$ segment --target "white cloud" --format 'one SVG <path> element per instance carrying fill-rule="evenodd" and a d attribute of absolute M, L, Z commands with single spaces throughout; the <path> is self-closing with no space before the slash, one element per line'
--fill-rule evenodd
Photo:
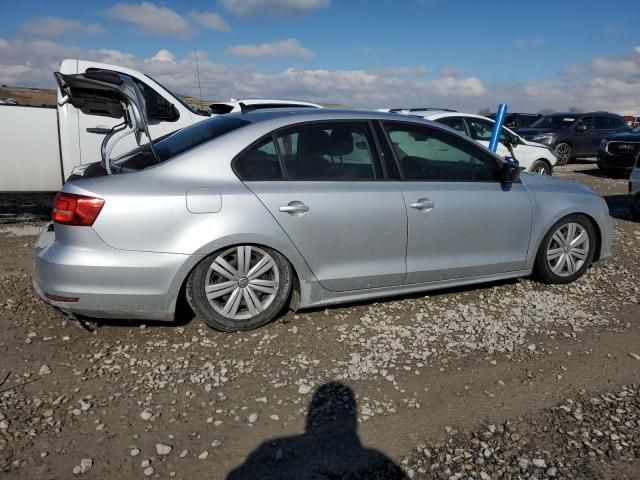
<path fill-rule="evenodd" d="M 268 56 L 284 56 L 301 58 L 306 59 L 310 58 L 314 55 L 312 51 L 303 47 L 297 39 L 288 39 L 269 43 L 262 43 L 258 45 L 245 44 L 232 46 L 226 50 L 228 54 L 241 57 L 258 58 Z"/>
<path fill-rule="evenodd" d="M 193 22 L 202 27 L 208 29 L 222 32 L 226 32 L 230 30 L 230 27 L 226 21 L 219 15 L 215 13 L 206 12 L 190 11 L 189 16 Z"/>
<path fill-rule="evenodd" d="M 474 112 L 485 106 L 494 107 L 501 103 L 507 103 L 511 111 L 538 111 L 543 108 L 566 109 L 571 105 L 577 105 L 586 111 L 600 109 L 623 113 L 636 113 L 640 111 L 640 76 L 633 70 L 618 69 L 596 70 L 602 63 L 593 61 L 577 66 L 582 75 L 572 78 L 566 78 L 560 75 L 554 80 L 489 85 L 472 75 L 457 75 L 428 73 L 425 67 L 392 66 L 376 70 L 342 70 L 289 68 L 275 73 L 259 72 L 254 65 L 244 66 L 215 63 L 202 51 L 197 51 L 204 98 L 215 100 L 247 96 L 296 98 L 329 103 L 341 103 L 356 107 L 371 108 L 433 105 Z M 164 48 L 145 59 L 129 53 L 111 49 L 88 50 L 44 40 L 25 41 L 0 39 L 0 84 L 54 87 L 52 72 L 57 70 L 62 58 L 82 58 L 134 68 L 150 75 L 176 92 L 193 95 L 198 93 L 194 53 L 181 57 Z M 632 49 L 625 55 L 605 59 L 640 62 L 640 53 Z"/>
<path fill-rule="evenodd" d="M 328 6 L 330 0 L 220 0 L 219 3 L 227 10 L 240 17 L 250 17 L 264 14 L 281 15 L 294 15 L 307 13 L 313 10 Z"/>
<path fill-rule="evenodd" d="M 160 49 L 154 56 L 144 61 L 149 62 L 164 62 L 175 63 L 175 56 L 169 51 L 165 49 Z"/>
<path fill-rule="evenodd" d="M 143 32 L 151 33 L 161 35 L 179 37 L 185 38 L 191 36 L 193 32 L 193 28 L 185 18 L 177 12 L 166 7 L 158 6 L 150 2 L 143 2 L 139 4 L 118 3 L 104 12 L 105 16 L 112 19 L 132 24 L 137 29 Z"/>
<path fill-rule="evenodd" d="M 79 21 L 57 17 L 36 17 L 26 22 L 21 25 L 21 30 L 32 35 L 42 37 L 53 37 L 83 35 L 94 36 L 103 34 L 104 30 L 99 24 L 95 23 L 85 24 Z"/>

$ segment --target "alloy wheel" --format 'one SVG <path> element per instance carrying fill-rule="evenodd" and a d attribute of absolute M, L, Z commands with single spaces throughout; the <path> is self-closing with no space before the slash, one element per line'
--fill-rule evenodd
<path fill-rule="evenodd" d="M 216 257 L 209 267 L 204 286 L 205 294 L 211 306 L 222 316 L 235 320 L 248 320 L 268 308 L 276 296 L 280 283 L 280 274 L 275 260 L 266 251 L 254 246 L 244 245 L 231 248 L 226 250 Z"/>
<path fill-rule="evenodd" d="M 558 159 L 559 163 L 563 165 L 567 163 L 568 163 L 570 154 L 570 147 L 566 144 L 562 144 L 558 145 L 555 151 L 557 159 Z"/>
<path fill-rule="evenodd" d="M 547 249 L 546 256 L 549 267 L 554 274 L 563 277 L 568 277 L 576 273 L 584 264 L 588 256 L 589 250 L 589 234 L 581 224 L 571 222 L 560 226 L 553 234 L 550 241 Z"/>

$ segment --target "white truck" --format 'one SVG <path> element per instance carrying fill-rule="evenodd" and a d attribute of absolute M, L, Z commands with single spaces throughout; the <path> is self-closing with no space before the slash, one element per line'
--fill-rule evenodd
<path fill-rule="evenodd" d="M 101 150 L 102 142 L 113 127 L 119 124 L 122 120 L 99 110 L 89 112 L 78 109 L 64 98 L 64 94 L 57 88 L 57 107 L 37 107 L 0 104 L 0 192 L 52 192 L 58 190 L 76 167 L 101 161 Z M 321 108 L 318 104 L 294 101 L 259 99 L 241 100 L 211 105 L 217 107 L 212 111 L 197 110 L 148 75 L 125 67 L 75 59 L 66 59 L 60 63 L 60 73 L 66 75 L 105 71 L 128 75 L 144 97 L 150 137 L 155 139 L 192 124 L 222 113 L 239 110 L 248 106 L 253 109 L 290 107 Z M 135 136 L 131 135 L 118 141 L 110 153 L 112 158 L 137 147 Z M 225 112 L 216 112 L 223 105 Z"/>

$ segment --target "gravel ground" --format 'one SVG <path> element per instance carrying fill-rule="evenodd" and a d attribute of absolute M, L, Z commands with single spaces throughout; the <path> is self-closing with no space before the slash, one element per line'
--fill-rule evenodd
<path fill-rule="evenodd" d="M 556 174 L 592 185 L 606 198 L 616 222 L 613 259 L 596 265 L 574 285 L 548 287 L 526 279 L 288 315 L 261 330 L 234 334 L 216 333 L 188 316 L 175 323 L 103 322 L 94 334 L 68 323 L 35 298 L 31 288 L 31 250 L 45 203 L 13 197 L 1 199 L 0 320 L 4 329 L 0 344 L 0 470 L 5 478 L 111 478 L 116 472 L 125 478 L 240 478 L 266 478 L 277 472 L 276 478 L 538 478 L 640 478 L 638 421 L 640 348 L 640 224 L 630 221 L 626 204 L 626 180 L 602 178 L 590 162 L 556 168 Z"/>

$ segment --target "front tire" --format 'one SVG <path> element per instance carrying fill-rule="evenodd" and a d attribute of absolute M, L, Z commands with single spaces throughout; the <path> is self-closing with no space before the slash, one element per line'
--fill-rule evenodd
<path fill-rule="evenodd" d="M 272 321 L 283 309 L 288 301 L 292 285 L 292 269 L 288 261 L 279 253 L 269 248 L 250 245 L 240 245 L 220 250 L 208 256 L 195 267 L 187 281 L 186 296 L 192 308 L 209 327 L 220 331 L 229 332 L 255 329 Z"/>
<path fill-rule="evenodd" d="M 565 165 L 569 163 L 573 158 L 573 150 L 571 145 L 565 142 L 563 142 L 558 144 L 555 148 L 554 152 L 557 159 L 557 165 Z"/>
<path fill-rule="evenodd" d="M 532 165 L 530 169 L 530 172 L 539 174 L 544 175 L 552 175 L 552 170 L 550 165 L 544 160 L 539 160 L 535 161 Z"/>
<path fill-rule="evenodd" d="M 584 274 L 591 264 L 595 253 L 597 237 L 594 227 L 590 220 L 583 215 L 573 214 L 561 219 L 552 226 L 545 236 L 539 248 L 536 258 L 534 270 L 540 280 L 545 283 L 552 284 L 564 284 L 571 283 Z"/>

